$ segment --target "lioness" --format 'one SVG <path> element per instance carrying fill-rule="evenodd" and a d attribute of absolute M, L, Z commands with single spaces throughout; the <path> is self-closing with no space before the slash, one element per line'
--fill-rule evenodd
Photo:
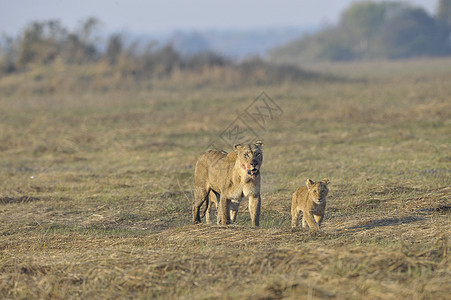
<path fill-rule="evenodd" d="M 245 196 L 249 201 L 249 209 L 253 226 L 259 226 L 260 209 L 261 205 L 260 188 L 261 177 L 260 173 L 263 157 L 262 147 L 263 143 L 259 141 L 253 144 L 236 144 L 233 151 L 229 153 L 223 151 L 211 150 L 201 155 L 196 163 L 194 180 L 193 223 L 200 223 L 200 208 L 205 201 L 210 205 L 208 197 L 211 191 L 215 194 L 219 204 L 218 215 L 218 223 L 225 225 L 235 221 L 240 203 Z"/>
<path fill-rule="evenodd" d="M 294 192 L 292 199 L 291 213 L 292 217 L 292 228 L 297 227 L 299 214 L 301 210 L 303 212 L 302 227 L 306 227 L 307 223 L 312 230 L 319 230 L 324 216 L 326 205 L 326 197 L 328 193 L 328 187 L 329 179 L 324 179 L 321 181 L 315 182 L 310 179 L 307 179 L 306 186 L 300 187 Z"/>

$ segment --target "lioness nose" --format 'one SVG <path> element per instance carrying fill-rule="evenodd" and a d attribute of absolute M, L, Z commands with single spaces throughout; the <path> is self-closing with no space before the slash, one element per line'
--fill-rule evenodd
<path fill-rule="evenodd" d="M 251 166 L 255 167 L 258 163 L 256 160 L 254 160 L 250 163 L 251 165 Z"/>

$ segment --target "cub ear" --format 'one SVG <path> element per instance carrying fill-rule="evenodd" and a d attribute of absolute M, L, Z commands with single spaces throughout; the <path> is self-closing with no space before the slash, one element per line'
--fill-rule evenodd
<path fill-rule="evenodd" d="M 329 182 L 329 179 L 325 178 L 322 180 L 322 183 L 327 184 L 329 184 L 330 180 Z"/>
<path fill-rule="evenodd" d="M 260 147 L 260 148 L 264 146 L 262 145 L 264 145 L 262 141 L 259 140 L 255 142 L 255 146 Z"/>
<path fill-rule="evenodd" d="M 244 146 L 241 144 L 234 144 L 233 148 L 235 149 L 233 150 L 239 150 Z"/>
<path fill-rule="evenodd" d="M 311 189 L 311 188 L 314 183 L 315 182 L 310 179 L 307 179 L 306 184 L 307 188 L 310 189 Z"/>

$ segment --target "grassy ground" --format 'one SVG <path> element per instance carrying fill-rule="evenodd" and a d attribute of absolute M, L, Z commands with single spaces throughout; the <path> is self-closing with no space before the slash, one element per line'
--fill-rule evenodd
<path fill-rule="evenodd" d="M 287 299 L 447 299 L 451 293 L 451 271 L 449 257 L 451 173 L 451 60 L 440 60 L 440 68 L 436 73 L 429 66 L 438 62 L 425 60 L 381 65 L 373 77 L 368 65 L 320 66 L 321 72 L 332 71 L 341 76 L 348 75 L 353 79 L 240 87 L 175 87 L 169 83 L 136 88 L 68 91 L 64 87 L 48 89 L 44 71 L 38 77 L 26 73 L 0 78 L 0 85 L 5 92 L 0 99 L 0 298 L 86 298 Z M 224 145 L 221 135 L 263 90 L 280 106 L 279 114 L 260 127 L 253 121 L 247 120 L 248 129 L 265 141 L 261 228 L 251 228 L 246 202 L 241 206 L 237 224 L 226 227 L 191 224 L 192 180 L 196 158 L 211 142 Z M 290 227 L 291 194 L 309 178 L 316 179 L 330 178 L 330 190 L 323 231 L 317 234 Z M 68 69 L 61 76 L 70 76 Z"/>

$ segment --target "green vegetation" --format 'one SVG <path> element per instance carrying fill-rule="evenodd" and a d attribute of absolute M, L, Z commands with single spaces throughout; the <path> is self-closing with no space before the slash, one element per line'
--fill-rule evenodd
<path fill-rule="evenodd" d="M 368 59 L 392 59 L 431 56 L 443 56 L 451 54 L 451 26 L 449 21 L 451 17 L 450 0 L 438 1 L 437 16 L 431 16 L 423 9 L 410 6 L 401 2 L 391 2 L 387 1 L 381 2 L 365 1 L 355 3 L 344 12 L 338 25 L 326 28 L 318 33 L 298 40 L 276 49 L 271 52 L 271 60 L 278 62 L 301 63 L 324 60 L 335 61 L 344 61 Z"/>
<path fill-rule="evenodd" d="M 70 64 L 55 61 L 47 65 L 38 65 L 0 77 L 0 299 L 116 298 L 213 299 L 331 298 L 346 299 L 443 299 L 449 297 L 451 271 L 449 262 L 450 196 L 451 60 L 441 59 L 412 61 L 320 66 L 310 69 L 339 78 L 352 73 L 352 78 L 337 81 L 315 76 L 306 81 L 282 80 L 264 85 L 254 77 L 241 82 L 227 71 L 215 77 L 217 70 L 190 72 L 194 78 L 173 74 L 164 78 L 132 79 L 114 75 L 110 63 Z M 192 180 L 196 158 L 264 89 L 285 113 L 257 133 L 265 142 L 263 169 L 261 229 L 251 228 L 246 201 L 241 206 L 237 224 L 226 227 L 191 224 Z M 290 228 L 291 193 L 307 179 L 328 177 L 331 181 L 323 232 L 318 234 Z"/>
<path fill-rule="evenodd" d="M 126 89 L 133 87 L 139 82 L 147 89 L 156 82 L 168 81 L 174 83 L 203 86 L 219 83 L 231 86 L 246 84 L 264 84 L 291 81 L 320 79 L 322 75 L 310 73 L 291 65 L 276 65 L 258 58 L 251 58 L 238 63 L 214 53 L 205 52 L 188 55 L 183 55 L 174 49 L 172 45 L 158 45 L 154 41 L 143 46 L 139 41 L 125 42 L 123 35 L 115 34 L 109 35 L 103 51 L 99 39 L 99 21 L 90 17 L 71 33 L 58 21 L 31 22 L 17 37 L 7 37 L 0 41 L 0 76 L 23 73 L 28 71 L 33 80 L 28 82 L 41 81 L 34 92 L 71 91 L 78 89 L 96 89 L 100 90 L 117 89 L 117 85 Z M 61 73 L 74 71 L 76 76 L 62 78 Z M 7 92 L 12 92 L 17 88 L 13 85 L 7 85 Z M 19 89 L 28 89 L 20 84 Z"/>

